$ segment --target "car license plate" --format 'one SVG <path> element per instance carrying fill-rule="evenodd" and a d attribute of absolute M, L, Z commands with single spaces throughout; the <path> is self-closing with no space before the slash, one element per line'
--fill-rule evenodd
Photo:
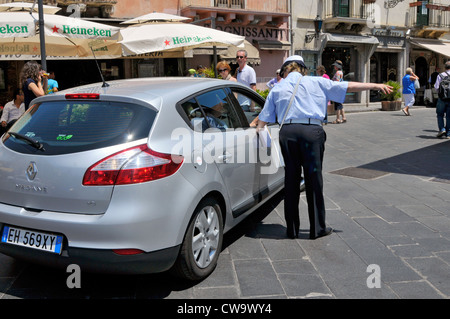
<path fill-rule="evenodd" d="M 60 254 L 62 250 L 62 246 L 63 238 L 62 236 L 20 228 L 9 226 L 5 226 L 2 233 L 1 242 L 4 243 L 36 249 L 53 253 Z"/>

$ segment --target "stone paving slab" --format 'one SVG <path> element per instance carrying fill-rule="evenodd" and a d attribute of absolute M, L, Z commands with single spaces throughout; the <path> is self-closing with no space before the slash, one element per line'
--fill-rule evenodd
<path fill-rule="evenodd" d="M 336 230 L 332 235 L 315 240 L 308 240 L 309 224 L 305 194 L 300 197 L 301 231 L 300 239 L 290 240 L 285 238 L 284 205 L 281 194 L 227 234 L 224 239 L 224 248 L 217 267 L 213 274 L 201 282 L 182 282 L 166 274 L 142 276 L 104 276 L 83 274 L 81 289 L 68 289 L 66 283 L 67 273 L 34 266 L 0 255 L 0 299 L 157 299 L 188 300 L 215 299 L 219 300 L 276 299 L 448 299 L 450 295 L 450 188 L 448 166 L 450 159 L 450 140 L 438 139 L 435 110 L 414 107 L 409 118 L 400 112 L 364 112 L 347 114 L 348 123 L 325 126 L 327 137 L 324 166 L 324 189 L 327 211 L 327 223 Z M 361 172 L 378 173 L 373 175 L 348 176 L 335 171 L 356 167 Z M 380 277 L 372 277 L 375 266 L 379 267 Z M 379 288 L 372 285 L 379 279 Z"/>

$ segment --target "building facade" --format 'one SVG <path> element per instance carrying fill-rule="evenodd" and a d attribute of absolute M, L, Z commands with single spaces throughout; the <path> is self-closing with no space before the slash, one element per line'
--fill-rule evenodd
<path fill-rule="evenodd" d="M 114 18 L 129 18 L 155 11 L 184 16 L 192 19 L 192 23 L 208 27 L 214 27 L 218 30 L 244 36 L 246 40 L 246 48 L 249 53 L 248 62 L 255 68 L 259 89 L 266 89 L 265 83 L 274 77 L 283 60 L 287 57 L 291 49 L 289 22 L 290 18 L 289 0 L 202 0 L 152 1 L 126 0 L 126 7 L 119 0 L 114 11 Z M 195 68 L 199 65 L 206 67 L 211 67 L 213 63 L 212 52 L 211 48 L 194 49 L 192 58 L 187 58 L 182 61 L 160 61 L 148 59 L 144 61 L 132 61 L 134 73 L 130 76 L 139 76 L 139 64 L 143 63 L 149 66 L 148 69 L 153 69 L 157 75 L 171 73 L 181 74 L 183 70 Z M 227 60 L 233 68 L 237 67 L 235 59 L 235 52 L 229 52 L 224 48 L 217 47 L 219 60 Z M 167 65 L 171 64 L 171 68 L 162 68 L 161 63 Z"/>
<path fill-rule="evenodd" d="M 300 54 L 305 58 L 312 74 L 314 74 L 316 67 L 321 64 L 325 66 L 327 74 L 331 76 L 334 72 L 332 64 L 335 60 L 341 60 L 344 64 L 344 75 L 346 79 L 364 82 L 384 82 L 391 80 L 401 82 L 407 67 L 411 67 L 420 78 L 421 86 L 416 99 L 418 103 L 426 103 L 424 96 L 425 90 L 430 88 L 428 80 L 433 72 L 443 69 L 443 65 L 450 57 L 450 3 L 446 0 L 435 1 L 395 0 L 319 0 L 313 1 L 293 0 L 292 13 L 292 27 L 294 52 Z M 357 94 L 348 94 L 346 100 L 347 105 L 368 106 L 380 100 L 378 92 L 362 92 Z"/>

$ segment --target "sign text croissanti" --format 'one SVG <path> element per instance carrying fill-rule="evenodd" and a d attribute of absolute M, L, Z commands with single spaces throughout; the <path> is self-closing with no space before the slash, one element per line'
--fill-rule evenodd
<path fill-rule="evenodd" d="M 62 25 L 62 28 L 57 27 L 55 26 L 52 28 L 54 33 L 55 32 L 60 32 L 57 30 L 61 30 L 60 34 L 61 33 L 66 35 L 75 36 L 80 35 L 104 37 L 112 37 L 111 30 L 107 29 L 102 29 L 95 27 L 75 27 L 68 25 Z"/>

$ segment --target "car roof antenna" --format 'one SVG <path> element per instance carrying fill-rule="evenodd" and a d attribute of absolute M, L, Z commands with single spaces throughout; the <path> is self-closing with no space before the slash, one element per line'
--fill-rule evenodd
<path fill-rule="evenodd" d="M 93 49 L 92 46 L 90 47 L 96 64 L 102 81 L 103 82 L 102 87 L 109 87 L 109 86 L 108 82 L 107 84 L 104 78 L 100 68 L 97 60 Z"/>

